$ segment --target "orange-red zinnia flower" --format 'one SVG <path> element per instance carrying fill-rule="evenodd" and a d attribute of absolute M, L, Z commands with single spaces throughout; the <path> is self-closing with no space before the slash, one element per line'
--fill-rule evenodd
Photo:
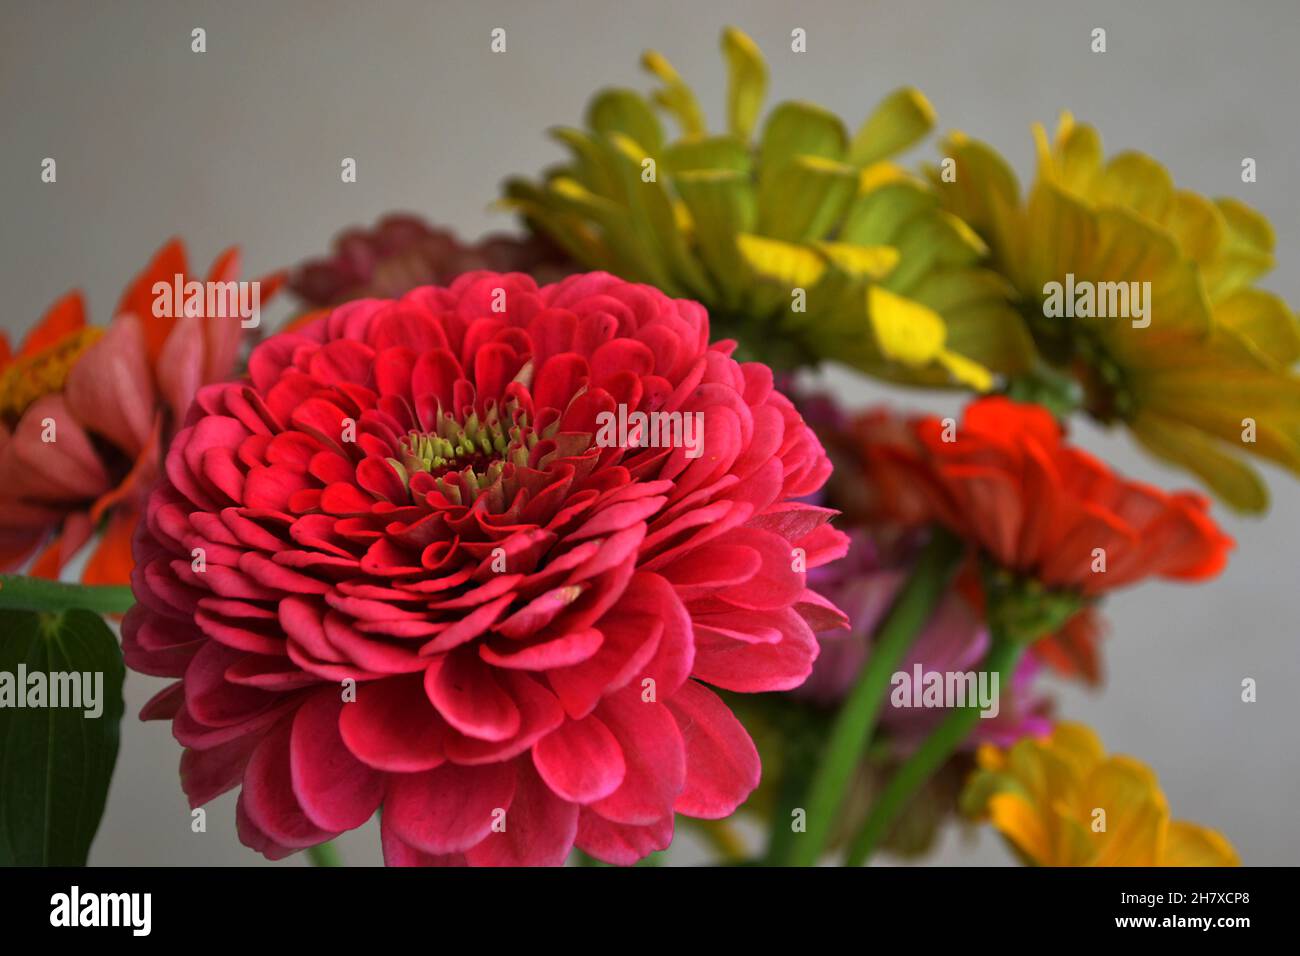
<path fill-rule="evenodd" d="M 1059 423 L 1043 408 L 993 396 L 969 404 L 960 426 L 932 417 L 915 420 L 909 428 L 883 427 L 878 416 L 866 417 L 857 423 L 872 463 L 872 473 L 883 505 L 906 520 L 939 522 L 972 543 L 1006 569 L 1034 578 L 1049 588 L 1071 590 L 1087 598 L 1154 576 L 1185 580 L 1207 579 L 1222 570 L 1232 541 L 1209 517 L 1207 498 L 1194 492 L 1168 492 L 1121 477 L 1095 457 L 1066 443 Z"/>
<path fill-rule="evenodd" d="M 210 317 L 205 314 L 154 315 L 154 284 L 190 280 L 183 243 L 173 238 L 126 289 L 108 327 L 87 326 L 83 298 L 75 290 L 56 302 L 14 355 L 0 335 L 0 570 L 15 570 L 44 545 L 31 570 L 34 575 L 54 577 L 89 540 L 103 521 L 103 534 L 82 575 L 87 584 L 126 584 L 131 570 L 130 544 L 141 498 L 157 473 L 162 450 L 201 385 L 229 377 L 238 356 L 243 329 L 239 317 Z M 239 273 L 238 251 L 234 247 L 219 255 L 207 275 L 208 282 L 233 282 Z M 264 303 L 281 281 L 276 277 L 261 282 L 260 299 Z"/>

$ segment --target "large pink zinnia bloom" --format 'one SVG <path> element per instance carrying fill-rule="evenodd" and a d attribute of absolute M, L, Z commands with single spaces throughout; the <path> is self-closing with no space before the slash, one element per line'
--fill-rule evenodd
<path fill-rule="evenodd" d="M 138 671 L 181 678 L 151 701 L 142 717 L 173 719 L 185 791 L 195 807 L 242 783 L 237 816 L 243 842 L 274 858 L 329 839 L 381 813 L 388 863 L 561 864 L 574 845 L 603 860 L 626 865 L 671 843 L 674 813 L 713 819 L 729 815 L 758 784 L 760 763 L 746 730 L 706 684 L 744 693 L 793 688 L 808 676 L 818 648 L 813 634 L 844 618 L 806 587 L 804 571 L 843 554 L 847 540 L 827 523 L 832 511 L 792 500 L 817 490 L 830 470 L 822 448 L 762 365 L 735 362 L 731 343 L 709 344 L 705 309 L 601 273 L 541 288 L 521 274 L 470 273 L 448 288 L 422 287 L 399 299 L 352 302 L 300 332 L 267 339 L 251 356 L 250 381 L 205 387 L 176 438 L 136 541 L 135 607 L 123 624 L 126 659 Z M 597 414 L 629 409 L 704 413 L 703 449 L 597 447 Z"/>

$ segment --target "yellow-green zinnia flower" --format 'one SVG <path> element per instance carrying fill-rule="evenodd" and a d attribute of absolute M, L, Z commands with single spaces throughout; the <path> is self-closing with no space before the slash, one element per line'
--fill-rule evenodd
<path fill-rule="evenodd" d="M 514 179 L 507 186 L 507 201 L 584 263 L 707 305 L 716 331 L 739 339 L 742 349 L 782 367 L 835 359 L 884 378 L 916 384 L 992 387 L 995 375 L 1022 371 L 1032 358 L 1032 343 L 1008 306 L 1004 280 L 976 265 L 988 249 L 959 218 L 943 210 L 932 187 L 888 161 L 927 134 L 934 120 L 930 105 L 918 91 L 904 88 L 886 97 L 851 138 L 837 116 L 808 102 L 784 102 L 771 109 L 754 138 L 767 86 L 767 65 L 750 37 L 730 28 L 721 37 L 729 72 L 727 132 L 709 132 L 694 93 L 661 55 L 647 52 L 642 63 L 662 84 L 652 98 L 682 129 L 679 138 L 669 139 L 652 104 L 634 91 L 610 88 L 596 95 L 588 109 L 586 128 L 555 131 L 573 158 L 537 183 Z"/>
<path fill-rule="evenodd" d="M 956 132 L 943 143 L 943 155 L 956 161 L 949 182 L 936 171 L 930 176 L 947 209 L 971 225 L 989 246 L 988 264 L 1012 283 L 1018 312 L 1033 336 L 1048 375 L 1063 372 L 1078 384 L 1082 406 L 1100 422 L 1124 424 L 1152 454 L 1195 473 L 1228 504 L 1254 512 L 1267 507 L 1267 491 L 1257 472 L 1240 457 L 1241 452 L 1262 456 L 1300 473 L 1300 380 L 1291 370 L 1300 354 L 1300 332 L 1295 315 L 1279 297 L 1252 284 L 1272 267 L 1273 234 L 1267 219 L 1237 200 L 1207 198 L 1175 187 L 1165 168 L 1143 153 L 1125 152 L 1104 160 L 1097 131 L 1065 114 L 1051 143 L 1041 125 L 1034 129 L 1039 153 L 1037 178 L 1024 199 L 1009 165 L 989 147 Z M 1104 283 L 1110 306 L 1146 288 L 1145 316 L 1136 317 L 1135 299 L 1125 315 L 1062 316 L 1058 291 L 1067 284 L 1098 300 L 1084 311 L 1099 312 Z"/>

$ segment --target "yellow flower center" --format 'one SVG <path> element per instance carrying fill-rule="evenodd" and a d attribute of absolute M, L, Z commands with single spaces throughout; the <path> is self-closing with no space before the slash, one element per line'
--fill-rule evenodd
<path fill-rule="evenodd" d="M 33 355 L 18 359 L 0 372 L 0 418 L 12 422 L 17 420 L 28 407 L 42 397 L 61 391 L 65 386 L 71 370 L 84 352 L 102 337 L 104 329 L 87 325 L 65 336 L 52 345 Z"/>

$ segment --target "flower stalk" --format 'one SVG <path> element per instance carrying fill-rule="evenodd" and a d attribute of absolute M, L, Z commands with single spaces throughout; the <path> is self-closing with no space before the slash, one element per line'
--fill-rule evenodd
<path fill-rule="evenodd" d="M 936 528 L 904 587 L 875 635 L 870 655 L 834 723 L 824 755 L 813 777 L 805 804 L 807 829 L 802 838 L 792 843 L 789 858 L 781 862 L 799 866 L 814 866 L 826 849 L 834 822 L 844 803 L 853 775 L 869 744 L 893 673 L 926 623 L 949 584 L 962 552 L 962 544 L 948 532 Z"/>
<path fill-rule="evenodd" d="M 860 866 L 870 857 L 906 805 L 967 738 L 980 718 L 980 706 L 977 704 L 953 710 L 896 772 L 874 803 L 866 819 L 851 843 L 846 862 L 850 866 Z M 983 670 L 999 673 L 999 686 L 1006 686 L 1026 645 L 995 633 L 993 644 L 985 658 Z"/>
<path fill-rule="evenodd" d="M 63 611 L 73 609 L 84 609 L 103 614 L 125 613 L 136 602 L 129 586 L 98 586 L 74 584 L 18 575 L 0 575 L 0 610 Z"/>

